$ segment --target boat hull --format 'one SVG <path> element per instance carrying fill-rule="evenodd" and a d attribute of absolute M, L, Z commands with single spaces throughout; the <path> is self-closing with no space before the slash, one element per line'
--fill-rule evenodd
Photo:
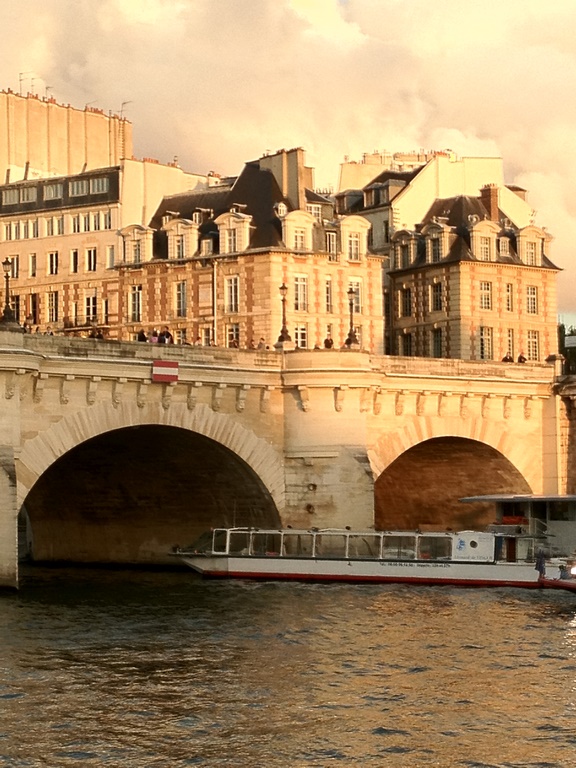
<path fill-rule="evenodd" d="M 547 579 L 542 580 L 533 563 L 459 563 L 455 562 L 334 560 L 324 559 L 271 557 L 198 556 L 182 554 L 182 559 L 189 566 L 207 578 L 236 578 L 270 580 L 329 581 L 339 582 L 393 583 L 487 587 L 504 587 L 576 589 L 576 582 L 565 581 L 563 587 L 559 569 L 555 566 L 548 569 Z"/>

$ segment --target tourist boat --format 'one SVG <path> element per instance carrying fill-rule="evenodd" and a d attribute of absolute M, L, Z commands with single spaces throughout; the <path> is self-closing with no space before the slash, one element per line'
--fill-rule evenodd
<path fill-rule="evenodd" d="M 205 534 L 191 548 L 175 550 L 175 554 L 196 571 L 208 577 L 279 580 L 330 581 L 497 587 L 550 588 L 576 590 L 576 558 L 556 552 L 560 547 L 550 543 L 551 536 L 542 530 L 547 526 L 549 510 L 558 509 L 558 503 L 574 508 L 576 497 L 488 496 L 467 498 L 461 501 L 496 501 L 498 513 L 497 522 L 482 531 L 356 531 L 349 529 L 264 529 L 240 527 L 215 529 Z M 511 511 L 521 514 L 502 514 Z"/>

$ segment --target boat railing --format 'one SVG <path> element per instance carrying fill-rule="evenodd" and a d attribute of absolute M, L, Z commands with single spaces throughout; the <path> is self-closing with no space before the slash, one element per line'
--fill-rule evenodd
<path fill-rule="evenodd" d="M 337 529 L 299 530 L 295 529 L 277 530 L 267 530 L 243 528 L 213 530 L 212 551 L 208 554 L 241 557 L 283 557 L 313 559 L 336 559 L 376 561 L 382 560 L 417 561 L 444 561 L 470 559 L 470 555 L 465 556 L 461 548 L 463 535 L 452 532 L 418 532 L 372 531 L 360 532 Z M 492 557 L 492 551 L 478 550 L 473 559 L 489 561 Z"/>

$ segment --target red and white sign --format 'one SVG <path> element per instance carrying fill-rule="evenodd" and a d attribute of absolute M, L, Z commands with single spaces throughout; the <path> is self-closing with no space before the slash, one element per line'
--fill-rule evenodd
<path fill-rule="evenodd" d="M 153 361 L 152 376 L 152 381 L 164 383 L 177 382 L 179 377 L 179 363 L 177 362 L 163 360 Z"/>

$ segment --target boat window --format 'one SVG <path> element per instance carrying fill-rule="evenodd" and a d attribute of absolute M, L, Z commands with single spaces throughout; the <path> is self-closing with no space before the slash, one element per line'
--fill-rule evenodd
<path fill-rule="evenodd" d="M 311 556 L 313 551 L 313 542 L 314 538 L 312 534 L 298 534 L 284 535 L 284 540 L 285 554 L 295 556 Z"/>
<path fill-rule="evenodd" d="M 533 539 L 525 538 L 518 538 L 516 544 L 516 557 L 517 561 L 521 561 L 534 562 L 535 558 L 535 543 Z"/>
<path fill-rule="evenodd" d="M 320 557 L 331 558 L 346 558 L 346 536 L 341 534 L 318 534 L 316 538 L 316 555 Z"/>
<path fill-rule="evenodd" d="M 348 557 L 352 559 L 356 558 L 361 559 L 378 559 L 380 552 L 380 537 L 367 535 L 349 535 L 349 546 Z"/>
<path fill-rule="evenodd" d="M 239 554 L 244 555 L 249 553 L 249 547 L 250 531 L 231 531 L 230 535 L 229 554 Z"/>
<path fill-rule="evenodd" d="M 382 559 L 402 560 L 400 559 L 414 559 L 415 555 L 415 536 L 403 536 L 391 535 L 384 537 Z"/>
<path fill-rule="evenodd" d="M 418 559 L 430 559 L 434 560 L 443 559 L 450 559 L 452 548 L 452 541 L 451 537 L 445 536 L 420 536 L 418 542 Z"/>
<path fill-rule="evenodd" d="M 281 534 L 277 533 L 266 533 L 258 532 L 252 534 L 252 544 L 251 553 L 254 555 L 267 556 L 279 555 L 281 551 Z"/>
<path fill-rule="evenodd" d="M 213 538 L 213 552 L 226 552 L 226 543 L 227 539 L 226 534 L 226 530 L 215 530 Z"/>
<path fill-rule="evenodd" d="M 526 501 L 522 502 L 503 502 L 501 505 L 502 518 L 527 518 L 530 516 L 529 509 L 530 511 L 530 506 L 529 502 Z"/>
<path fill-rule="evenodd" d="M 574 502 L 558 501 L 553 501 L 549 503 L 549 520 L 572 522 L 576 520 L 576 505 Z"/>

